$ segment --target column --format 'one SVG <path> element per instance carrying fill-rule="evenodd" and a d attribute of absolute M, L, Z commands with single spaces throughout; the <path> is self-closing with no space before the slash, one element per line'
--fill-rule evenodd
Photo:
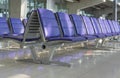
<path fill-rule="evenodd" d="M 119 1 L 115 0 L 113 2 L 114 6 L 113 7 L 114 19 L 116 22 L 117 20 L 117 2 Z"/>
<path fill-rule="evenodd" d="M 27 0 L 9 0 L 9 9 L 10 17 L 19 18 L 23 19 L 24 18 L 26 17 L 27 9 Z"/>

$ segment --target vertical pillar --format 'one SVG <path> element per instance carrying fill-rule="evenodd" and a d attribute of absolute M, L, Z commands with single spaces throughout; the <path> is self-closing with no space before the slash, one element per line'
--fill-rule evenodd
<path fill-rule="evenodd" d="M 26 19 L 26 15 L 28 11 L 27 8 L 27 0 L 21 0 L 21 10 L 20 8 L 21 11 L 20 18 L 24 19 L 25 17 Z"/>
<path fill-rule="evenodd" d="M 119 1 L 115 0 L 113 1 L 114 3 L 113 10 L 114 16 L 114 20 L 117 21 L 117 2 Z"/>
<path fill-rule="evenodd" d="M 9 0 L 9 11 L 10 17 L 19 18 L 23 19 L 24 18 L 26 17 L 27 9 L 27 0 Z"/>

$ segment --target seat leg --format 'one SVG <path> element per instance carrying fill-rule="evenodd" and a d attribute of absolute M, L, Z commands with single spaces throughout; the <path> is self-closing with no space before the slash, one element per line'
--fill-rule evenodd
<path fill-rule="evenodd" d="M 31 50 L 32 58 L 33 62 L 37 64 L 47 64 L 45 65 L 53 64 L 57 64 L 61 66 L 65 66 L 70 67 L 71 65 L 71 64 L 57 61 L 53 61 L 53 58 L 57 48 L 59 48 L 63 46 L 63 44 L 57 47 L 53 47 L 55 48 L 51 49 L 49 55 L 47 59 L 43 58 L 39 60 L 37 55 L 36 52 L 35 47 L 33 46 L 29 46 L 30 50 Z M 22 61 L 21 59 L 20 61 Z M 26 59 L 25 61 L 27 61 Z M 23 59 L 23 61 L 24 61 L 24 60 Z M 28 61 L 29 63 L 29 60 Z"/>
<path fill-rule="evenodd" d="M 55 47 L 56 48 L 52 48 L 54 49 L 50 52 L 49 61 L 52 61 L 54 55 L 57 48 Z"/>
<path fill-rule="evenodd" d="M 63 44 L 57 47 L 54 47 L 51 51 L 50 49 L 48 60 L 42 60 L 42 63 L 45 64 L 57 64 L 57 65 L 70 67 L 71 65 L 71 64 L 63 62 L 57 61 L 53 61 L 53 58 L 57 48 L 59 48 L 63 46 Z"/>
<path fill-rule="evenodd" d="M 36 53 L 35 48 L 34 46 L 30 46 L 30 48 L 32 56 L 33 62 L 37 63 L 41 63 L 41 61 L 39 61 Z"/>
<path fill-rule="evenodd" d="M 98 48 L 99 44 L 102 42 L 101 38 L 100 40 L 96 40 L 96 44 L 95 48 Z"/>
<path fill-rule="evenodd" d="M 93 47 L 86 47 L 83 49 L 88 49 L 92 50 L 90 49 L 95 50 L 109 50 L 107 51 L 111 50 L 109 46 L 109 48 L 107 47 L 108 48 L 104 47 L 103 47 L 100 45 L 104 43 L 104 40 L 102 39 L 98 40 L 96 40 L 96 45 Z"/>
<path fill-rule="evenodd" d="M 103 46 L 105 43 L 106 42 L 104 38 L 100 46 Z"/>

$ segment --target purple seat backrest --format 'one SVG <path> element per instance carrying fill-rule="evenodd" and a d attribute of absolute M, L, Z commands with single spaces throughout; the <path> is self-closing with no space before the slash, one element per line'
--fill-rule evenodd
<path fill-rule="evenodd" d="M 58 20 L 60 24 L 63 34 L 64 37 L 71 37 L 75 35 L 75 30 L 73 25 L 68 14 L 67 13 L 57 12 L 56 14 L 58 18 Z"/>
<path fill-rule="evenodd" d="M 116 31 L 111 20 L 108 20 L 108 22 L 110 26 L 111 30 L 113 33 L 116 32 Z"/>
<path fill-rule="evenodd" d="M 10 32 L 9 27 L 7 23 L 6 18 L 2 17 L 0 17 L 0 35 L 9 34 Z"/>
<path fill-rule="evenodd" d="M 100 25 L 97 19 L 92 17 L 91 16 L 91 21 L 92 23 L 96 34 L 102 34 L 103 33 L 101 29 Z"/>
<path fill-rule="evenodd" d="M 49 10 L 45 9 L 38 9 L 38 13 L 39 13 L 40 20 L 42 27 L 43 33 L 45 38 L 49 38 L 60 37 L 61 35 L 57 21 L 53 12 Z"/>
<path fill-rule="evenodd" d="M 9 18 L 9 22 L 12 28 L 13 32 L 13 34 L 23 34 L 24 32 L 24 26 L 22 22 L 19 18 Z"/>
<path fill-rule="evenodd" d="M 103 19 L 98 19 L 100 25 L 103 33 L 105 34 L 109 33 L 108 32 L 104 23 Z"/>
<path fill-rule="evenodd" d="M 116 31 L 116 32 L 120 32 L 120 28 L 118 23 L 119 22 L 115 21 L 112 20 L 113 25 Z"/>
<path fill-rule="evenodd" d="M 112 33 L 112 31 L 109 24 L 107 20 L 103 20 L 105 25 L 108 32 L 108 33 Z"/>
<path fill-rule="evenodd" d="M 85 25 L 82 19 L 79 15 L 73 14 L 70 15 L 71 17 L 76 30 L 78 36 L 79 35 L 86 35 L 87 33 L 85 26 Z"/>
<path fill-rule="evenodd" d="M 85 16 L 80 16 L 82 17 L 86 27 L 88 35 L 89 34 L 90 35 L 94 35 L 95 33 L 93 26 L 89 17 Z"/>
<path fill-rule="evenodd" d="M 119 31 L 120 31 L 120 25 L 118 21 L 116 21 L 116 23 L 118 27 Z"/>

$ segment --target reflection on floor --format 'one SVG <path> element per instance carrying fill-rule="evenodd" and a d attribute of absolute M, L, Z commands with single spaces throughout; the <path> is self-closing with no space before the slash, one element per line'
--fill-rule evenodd
<path fill-rule="evenodd" d="M 120 53 L 119 44 L 116 44 L 117 48 L 118 49 L 104 50 L 96 50 L 84 49 L 76 48 L 71 50 L 67 50 L 67 53 L 63 55 L 55 57 L 54 60 L 59 60 L 59 61 L 71 63 L 72 65 L 69 69 L 69 67 L 60 66 L 56 65 L 44 65 L 31 63 L 27 63 L 23 62 L 15 61 L 14 58 L 17 59 L 16 55 L 19 55 L 19 57 L 25 54 L 20 50 L 17 52 L 11 52 L 5 53 L 7 52 L 1 52 L 0 55 L 0 78 L 120 78 Z M 111 44 L 106 44 L 109 45 Z M 29 51 L 28 54 L 29 56 Z"/>

